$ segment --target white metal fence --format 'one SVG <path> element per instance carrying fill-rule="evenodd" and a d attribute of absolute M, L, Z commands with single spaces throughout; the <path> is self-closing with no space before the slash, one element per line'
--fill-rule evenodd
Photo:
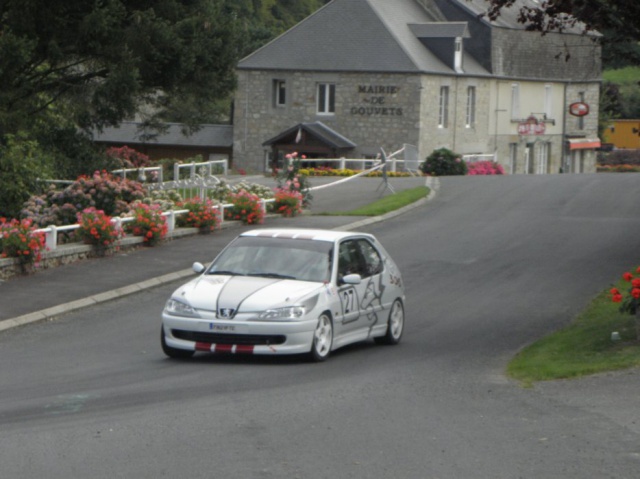
<path fill-rule="evenodd" d="M 35 234 L 41 233 L 45 235 L 45 239 L 46 247 L 51 251 L 55 250 L 58 246 L 58 233 L 63 232 L 72 232 L 79 228 L 79 224 L 59 226 L 51 225 L 44 228 L 34 230 Z M 177 217 L 190 211 L 186 209 L 180 210 L 172 210 L 161 213 L 166 219 L 169 234 L 175 230 Z M 125 224 L 134 220 L 134 217 L 114 217 L 110 220 L 115 226 L 116 230 L 122 232 Z M 224 220 L 224 211 L 226 208 L 233 207 L 233 204 L 220 204 L 212 207 L 213 210 L 217 210 L 217 214 L 221 225 Z M 263 212 L 266 213 L 267 207 L 267 203 L 271 203 L 275 200 L 272 198 L 270 199 L 263 199 L 260 201 Z"/>
<path fill-rule="evenodd" d="M 492 153 L 494 154 L 476 154 L 462 155 L 462 159 L 466 162 L 471 163 L 482 161 L 497 161 L 497 157 L 496 153 Z"/>

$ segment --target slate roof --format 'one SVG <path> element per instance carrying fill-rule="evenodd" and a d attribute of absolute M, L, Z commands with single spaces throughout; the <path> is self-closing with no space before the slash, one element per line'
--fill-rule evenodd
<path fill-rule="evenodd" d="M 541 6 L 543 0 L 515 0 L 514 4 L 507 8 L 503 8 L 498 18 L 494 21 L 490 23 L 487 18 L 483 18 L 483 22 L 499 27 L 512 29 L 525 30 L 526 26 L 518 21 L 519 10 L 524 6 L 535 8 Z M 457 4 L 461 7 L 476 16 L 485 13 L 489 7 L 489 2 L 486 0 L 447 0 Z M 579 34 L 583 34 L 584 30 L 584 23 L 578 22 L 574 26 L 566 28 L 562 33 Z M 598 34 L 595 32 L 590 32 L 590 34 Z"/>
<path fill-rule="evenodd" d="M 168 124 L 168 130 L 151 139 L 146 140 L 142 137 L 143 133 L 139 131 L 140 122 L 123 122 L 117 127 L 113 127 L 105 128 L 103 132 L 95 132 L 93 140 L 97 142 L 135 144 L 152 144 L 172 146 L 209 147 L 231 148 L 233 144 L 233 125 L 213 125 L 209 124 L 201 125 L 199 130 L 190 135 L 185 135 L 182 131 L 183 124 L 172 123 Z"/>
<path fill-rule="evenodd" d="M 454 70 L 442 62 L 436 55 L 423 45 L 410 28 L 409 24 L 430 24 L 448 21 L 433 3 L 427 10 L 415 0 L 334 0 L 271 42 L 239 62 L 238 69 L 344 72 L 413 73 L 455 74 Z M 466 52 L 464 59 L 465 73 L 484 76 L 490 73 Z"/>
<path fill-rule="evenodd" d="M 346 149 L 355 148 L 357 145 L 350 140 L 321 122 L 317 121 L 318 122 L 306 123 L 300 123 L 284 131 L 263 143 L 263 146 L 267 146 L 278 142 L 295 133 L 300 129 L 312 135 L 326 144 L 334 148 L 341 149 Z"/>
<path fill-rule="evenodd" d="M 463 38 L 470 38 L 467 22 L 431 22 L 433 23 L 409 24 L 409 27 L 417 38 L 454 38 L 458 37 Z"/>

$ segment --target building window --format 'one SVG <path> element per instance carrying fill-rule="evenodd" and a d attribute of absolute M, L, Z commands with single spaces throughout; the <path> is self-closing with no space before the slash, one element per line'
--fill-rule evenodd
<path fill-rule="evenodd" d="M 273 82 L 273 107 L 282 107 L 286 105 L 286 80 L 274 79 Z"/>
<path fill-rule="evenodd" d="M 544 112 L 544 113 L 546 117 L 550 119 L 553 118 L 552 113 L 552 104 L 553 106 L 552 97 L 552 86 L 551 84 L 547 84 L 546 83 L 545 88 Z"/>
<path fill-rule="evenodd" d="M 448 128 L 448 120 L 449 98 L 449 86 L 442 86 L 440 89 L 439 115 L 438 126 L 440 128 Z"/>
<path fill-rule="evenodd" d="M 456 73 L 463 73 L 462 65 L 463 57 L 462 42 L 462 38 L 458 37 L 455 40 L 454 66 Z"/>
<path fill-rule="evenodd" d="M 543 142 L 538 144 L 537 150 L 537 169 L 536 174 L 548 174 L 549 153 L 550 145 L 548 142 Z"/>
<path fill-rule="evenodd" d="M 509 146 L 510 169 L 510 174 L 515 174 L 517 170 L 517 162 L 518 148 L 518 144 L 516 143 L 510 143 Z"/>
<path fill-rule="evenodd" d="M 476 86 L 469 86 L 467 90 L 466 120 L 466 128 L 471 128 L 475 126 L 476 116 Z"/>
<path fill-rule="evenodd" d="M 322 114 L 331 115 L 335 114 L 335 84 L 329 83 L 319 83 L 317 90 L 317 113 Z"/>
<path fill-rule="evenodd" d="M 519 84 L 513 83 L 511 91 L 511 117 L 513 120 L 517 120 L 521 119 L 520 110 L 520 103 Z"/>

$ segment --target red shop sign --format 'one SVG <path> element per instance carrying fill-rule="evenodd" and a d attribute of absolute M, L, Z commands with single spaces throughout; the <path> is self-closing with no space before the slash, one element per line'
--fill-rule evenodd
<path fill-rule="evenodd" d="M 575 102 L 569 105 L 569 113 L 574 116 L 584 116 L 588 114 L 589 112 L 589 105 L 583 102 Z"/>
<path fill-rule="evenodd" d="M 546 126 L 544 122 L 538 121 L 535 117 L 531 116 L 524 121 L 518 124 L 518 135 L 540 135 L 544 134 L 546 130 Z"/>

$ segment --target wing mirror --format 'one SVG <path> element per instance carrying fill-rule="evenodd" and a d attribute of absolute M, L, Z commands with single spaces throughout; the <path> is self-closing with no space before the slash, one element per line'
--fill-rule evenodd
<path fill-rule="evenodd" d="M 360 275 L 358 274 L 350 274 L 345 276 L 341 279 L 341 283 L 344 284 L 357 285 L 361 283 L 362 279 Z"/>
<path fill-rule="evenodd" d="M 192 266 L 193 271 L 198 274 L 204 273 L 205 267 L 202 263 L 198 262 L 194 262 Z"/>

